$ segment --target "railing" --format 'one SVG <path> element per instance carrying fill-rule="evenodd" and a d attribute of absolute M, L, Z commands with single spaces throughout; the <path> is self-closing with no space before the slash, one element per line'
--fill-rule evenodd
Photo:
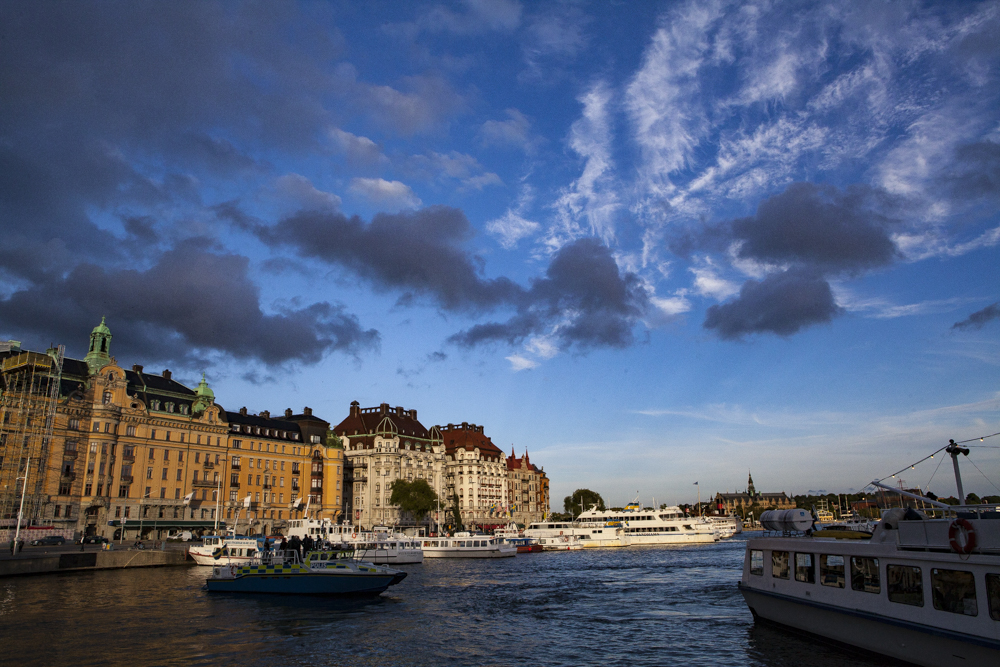
<path fill-rule="evenodd" d="M 133 477 L 130 475 L 124 475 L 120 477 L 120 481 L 125 484 L 131 484 L 133 481 Z"/>
<path fill-rule="evenodd" d="M 78 450 L 76 449 L 64 449 L 64 457 L 71 458 L 76 458 L 78 454 Z"/>
<path fill-rule="evenodd" d="M 134 454 L 122 454 L 122 461 L 126 463 L 134 463 L 135 459 L 135 458 Z"/>
<path fill-rule="evenodd" d="M 241 470 L 241 464 L 237 463 L 235 463 L 230 465 L 230 469 L 233 470 L 237 471 Z"/>
<path fill-rule="evenodd" d="M 229 486 L 232 488 L 236 488 L 240 487 L 240 482 L 237 480 L 231 480 Z"/>
<path fill-rule="evenodd" d="M 213 462 L 206 460 L 203 465 L 204 469 L 205 469 L 209 470 L 214 469 L 215 465 Z"/>
<path fill-rule="evenodd" d="M 192 483 L 193 487 L 204 488 L 215 488 L 218 484 L 218 482 L 213 480 L 197 480 Z"/>

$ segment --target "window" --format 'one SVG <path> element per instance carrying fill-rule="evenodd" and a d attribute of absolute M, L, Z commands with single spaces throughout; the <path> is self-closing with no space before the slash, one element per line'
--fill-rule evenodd
<path fill-rule="evenodd" d="M 241 449 L 241 440 L 231 440 L 231 445 L 233 449 Z"/>
<path fill-rule="evenodd" d="M 237 501 L 237 491 L 233 490 L 234 491 L 230 491 L 229 499 L 232 503 L 233 502 Z"/>
<path fill-rule="evenodd" d="M 152 479 L 153 477 L 153 468 L 148 466 L 146 475 L 146 479 Z"/>
<path fill-rule="evenodd" d="M 130 437 L 134 437 L 136 434 L 136 426 L 132 425 L 128 425 L 127 427 L 126 425 L 126 436 Z"/>
<path fill-rule="evenodd" d="M 193 482 L 198 482 L 198 472 L 199 471 L 195 470 L 193 472 Z"/>
<path fill-rule="evenodd" d="M 750 557 L 750 575 L 762 576 L 764 564 L 763 551 L 761 550 L 751 550 Z"/>
<path fill-rule="evenodd" d="M 182 481 L 182 471 L 183 470 L 179 469 L 176 472 L 176 481 Z"/>
<path fill-rule="evenodd" d="M 72 430 L 79 430 L 79 419 L 69 419 L 68 428 Z M 5 423 L 9 423 L 9 413 L 6 413 L 4 419 Z"/>
<path fill-rule="evenodd" d="M 820 555 L 820 578 L 822 585 L 840 588 L 845 588 L 845 570 L 844 557 L 839 555 Z"/>
<path fill-rule="evenodd" d="M 175 490 L 175 500 L 179 500 L 180 498 L 180 489 L 178 488 L 176 489 Z M 177 515 L 175 509 L 175 519 Z"/>
<path fill-rule="evenodd" d="M 886 569 L 888 597 L 890 601 L 898 603 L 923 607 L 922 580 L 921 568 L 917 567 L 889 564 Z"/>
<path fill-rule="evenodd" d="M 163 467 L 162 471 L 161 480 L 166 481 L 167 479 L 168 469 Z"/>
<path fill-rule="evenodd" d="M 247 485 L 252 485 L 253 481 L 253 476 L 248 474 L 247 479 Z"/>
<path fill-rule="evenodd" d="M 932 568 L 931 575 L 932 603 L 935 609 L 963 615 L 974 616 L 978 615 L 978 610 L 973 573 L 966 571 Z"/>
<path fill-rule="evenodd" d="M 169 460 L 169 452 L 170 450 L 165 449 L 164 452 L 163 458 L 164 462 L 168 462 Z"/>
<path fill-rule="evenodd" d="M 184 457 L 184 453 L 185 452 L 182 451 L 178 452 L 178 464 L 183 463 Z"/>
<path fill-rule="evenodd" d="M 162 499 L 166 499 L 166 489 L 162 486 L 160 489 L 160 496 L 158 496 Z M 162 518 L 162 513 L 161 515 Z M 162 512 L 162 508 L 161 511 Z"/>
<path fill-rule="evenodd" d="M 196 464 L 200 462 L 200 452 L 196 452 L 195 455 L 195 459 L 194 461 Z"/>
<path fill-rule="evenodd" d="M 991 618 L 1000 621 L 1000 574 L 986 574 L 986 582 L 987 598 Z"/>
<path fill-rule="evenodd" d="M 155 460 L 155 448 L 150 448 L 148 451 L 148 457 L 150 461 Z"/>
<path fill-rule="evenodd" d="M 150 438 L 153 440 L 157 439 L 156 438 L 156 429 L 151 429 L 150 434 L 151 432 Z"/>
<path fill-rule="evenodd" d="M 102 401 L 104 405 L 110 404 L 112 399 L 112 395 L 111 392 L 103 392 L 103 396 Z"/>
<path fill-rule="evenodd" d="M 92 428 L 93 432 L 100 432 L 100 423 L 98 422 L 94 422 Z"/>
<path fill-rule="evenodd" d="M 877 558 L 861 557 L 851 557 L 851 584 L 853 590 L 876 594 L 880 593 L 879 563 Z"/>
<path fill-rule="evenodd" d="M 808 553 L 795 553 L 795 580 L 804 583 L 815 583 L 815 572 L 813 555 Z"/>

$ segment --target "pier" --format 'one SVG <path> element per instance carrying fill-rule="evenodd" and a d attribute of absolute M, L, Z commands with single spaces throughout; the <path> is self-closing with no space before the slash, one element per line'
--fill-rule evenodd
<path fill-rule="evenodd" d="M 0 559 L 0 578 L 13 576 L 43 574 L 59 572 L 76 572 L 80 571 L 191 565 L 193 561 L 188 560 L 186 550 L 109 550 L 90 550 L 25 555 L 13 558 L 7 557 Z"/>

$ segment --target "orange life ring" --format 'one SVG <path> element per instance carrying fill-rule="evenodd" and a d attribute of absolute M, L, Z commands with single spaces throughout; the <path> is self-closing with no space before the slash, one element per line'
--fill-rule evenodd
<path fill-rule="evenodd" d="M 352 539 L 356 539 L 358 535 L 357 533 L 353 533 L 352 535 Z"/>
<path fill-rule="evenodd" d="M 976 534 L 973 526 L 967 519 L 959 518 L 953 521 L 949 528 L 949 540 L 951 548 L 957 553 L 965 554 L 969 554 L 975 549 L 977 541 Z M 959 543 L 959 534 L 964 531 L 965 535 L 965 545 Z"/>

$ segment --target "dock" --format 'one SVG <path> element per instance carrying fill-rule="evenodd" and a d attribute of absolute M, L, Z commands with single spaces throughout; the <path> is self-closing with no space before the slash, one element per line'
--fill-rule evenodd
<path fill-rule="evenodd" d="M 108 551 L 67 552 L 26 557 L 0 559 L 0 577 L 43 574 L 62 572 L 73 572 L 144 567 L 158 567 L 192 565 L 193 561 L 188 560 L 186 550 L 132 550 Z"/>

